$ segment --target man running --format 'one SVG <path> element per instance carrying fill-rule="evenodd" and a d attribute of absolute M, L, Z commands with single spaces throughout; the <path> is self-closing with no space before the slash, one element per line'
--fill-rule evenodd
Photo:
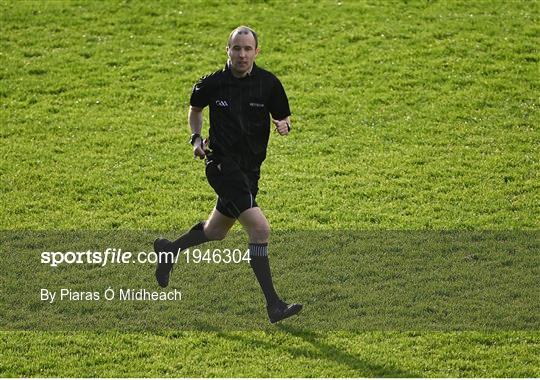
<path fill-rule="evenodd" d="M 279 79 L 270 72 L 256 66 L 255 59 L 260 51 L 256 32 L 244 25 L 231 31 L 227 47 L 228 60 L 224 68 L 200 79 L 193 88 L 190 101 L 189 122 L 192 133 L 191 142 L 195 156 L 206 160 L 206 175 L 209 183 L 217 194 L 217 204 L 206 221 L 197 224 L 174 242 L 161 238 L 156 239 L 154 246 L 155 252 L 178 252 L 208 241 L 223 240 L 237 219 L 248 233 L 250 264 L 265 296 L 269 320 L 273 323 L 299 313 L 302 308 L 302 304 L 288 304 L 280 299 L 274 288 L 268 258 L 269 224 L 256 201 L 261 165 L 266 157 L 271 120 L 280 136 L 288 135 L 290 128 L 290 111 L 287 96 Z M 158 263 L 155 275 L 160 286 L 167 287 L 173 261 L 165 259 Z M 209 143 L 207 147 L 202 136 L 203 110 L 207 105 L 210 111 Z"/>

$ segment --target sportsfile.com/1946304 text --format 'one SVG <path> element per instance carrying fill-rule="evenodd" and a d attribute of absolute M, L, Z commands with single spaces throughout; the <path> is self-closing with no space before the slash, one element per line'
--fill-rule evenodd
<path fill-rule="evenodd" d="M 41 256 L 41 263 L 54 267 L 64 264 L 90 264 L 104 266 L 111 264 L 130 264 L 134 263 L 145 264 L 147 263 L 154 264 L 165 260 L 177 263 L 182 257 L 186 264 L 198 264 L 202 263 L 225 264 L 237 264 L 250 261 L 249 249 L 243 251 L 237 248 L 229 249 L 208 249 L 204 250 L 198 249 L 180 251 L 175 253 L 169 252 L 161 252 L 157 253 L 152 251 L 147 252 L 143 251 L 136 253 L 125 251 L 120 248 L 107 248 L 102 251 L 94 251 L 90 250 L 82 251 L 42 251 Z"/>

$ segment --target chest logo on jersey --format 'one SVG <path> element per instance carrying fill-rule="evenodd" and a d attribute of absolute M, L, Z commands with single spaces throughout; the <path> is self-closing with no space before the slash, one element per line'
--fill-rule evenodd
<path fill-rule="evenodd" d="M 264 108 L 265 106 L 264 104 L 260 103 L 251 102 L 248 104 L 252 107 L 260 108 Z"/>
<path fill-rule="evenodd" d="M 217 106 L 223 107 L 227 107 L 229 106 L 227 102 L 228 101 L 222 100 L 216 100 L 215 103 Z"/>

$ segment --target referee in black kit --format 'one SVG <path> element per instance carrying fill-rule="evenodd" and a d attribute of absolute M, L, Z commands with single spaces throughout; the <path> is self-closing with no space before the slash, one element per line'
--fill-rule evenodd
<path fill-rule="evenodd" d="M 174 242 L 159 237 L 154 243 L 154 252 L 174 252 L 169 257 L 158 263 L 155 275 L 160 286 L 167 287 L 173 264 L 172 256 L 183 250 L 208 241 L 223 240 L 237 219 L 249 235 L 250 264 L 266 298 L 267 310 L 270 322 L 274 323 L 299 313 L 302 308 L 302 304 L 288 304 L 280 299 L 274 288 L 268 258 L 268 243 L 270 227 L 256 200 L 261 163 L 265 160 L 271 120 L 280 135 L 287 135 L 290 130 L 290 111 L 287 96 L 279 79 L 270 72 L 256 66 L 254 61 L 259 52 L 257 33 L 246 26 L 240 26 L 230 33 L 227 48 L 228 60 L 225 68 L 200 79 L 193 88 L 190 101 L 189 122 L 192 133 L 191 142 L 195 156 L 206 160 L 206 175 L 209 183 L 217 194 L 217 204 L 206 221 L 197 224 Z M 202 111 L 208 105 L 210 110 L 209 144 L 207 147 L 201 134 L 203 121 Z"/>

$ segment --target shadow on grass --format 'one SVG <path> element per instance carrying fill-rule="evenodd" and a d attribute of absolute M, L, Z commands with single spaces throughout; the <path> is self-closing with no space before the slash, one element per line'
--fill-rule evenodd
<path fill-rule="evenodd" d="M 217 333 L 218 337 L 233 341 L 237 341 L 247 345 L 254 345 L 261 348 L 289 353 L 294 358 L 310 358 L 322 361 L 332 361 L 339 365 L 345 366 L 349 369 L 355 371 L 354 377 L 418 377 L 418 375 L 385 365 L 372 363 L 347 352 L 324 341 L 324 336 L 316 332 L 310 330 L 284 325 L 276 325 L 277 330 L 302 340 L 310 345 L 310 347 L 292 347 L 266 340 L 225 332 L 215 327 L 202 322 L 197 324 L 200 331 L 208 331 Z M 296 374 L 296 376 L 318 376 L 314 373 L 308 374 Z M 264 332 L 273 334 L 267 330 Z"/>
<path fill-rule="evenodd" d="M 277 328 L 281 331 L 296 337 L 308 343 L 319 352 L 320 359 L 331 360 L 337 363 L 358 371 L 354 376 L 399 377 L 417 377 L 419 376 L 399 369 L 369 362 L 344 351 L 339 348 L 325 342 L 322 336 L 310 330 L 284 325 L 278 325 Z"/>

